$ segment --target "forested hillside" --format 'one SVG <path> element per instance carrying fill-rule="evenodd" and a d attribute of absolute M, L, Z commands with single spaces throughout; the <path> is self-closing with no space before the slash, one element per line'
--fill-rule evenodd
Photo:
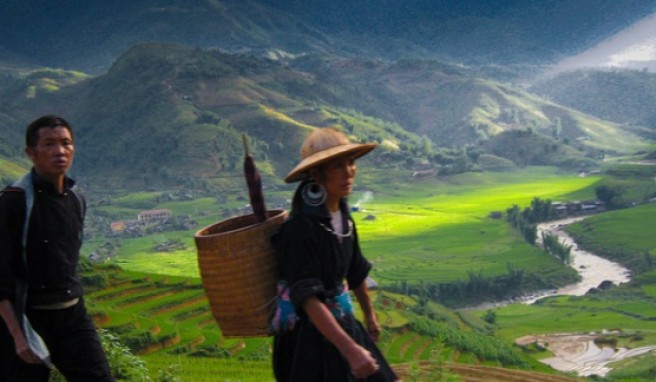
<path fill-rule="evenodd" d="M 273 60 L 168 44 L 142 44 L 132 48 L 119 57 L 106 74 L 90 77 L 81 73 L 58 70 L 6 70 L 0 102 L 4 107 L 0 120 L 0 155 L 14 161 L 24 159 L 20 148 L 24 126 L 37 114 L 55 111 L 68 117 L 76 127 L 78 146 L 75 173 L 101 189 L 106 184 L 134 189 L 151 189 L 165 185 L 186 184 L 203 189 L 234 183 L 230 177 L 240 173 L 243 154 L 241 135 L 246 134 L 263 173 L 278 182 L 296 161 L 301 141 L 311 128 L 333 126 L 346 131 L 356 140 L 377 142 L 382 146 L 370 159 L 376 166 L 415 170 L 417 161 L 446 173 L 477 169 L 482 153 L 511 160 L 517 167 L 532 164 L 556 165 L 574 170 L 590 168 L 604 155 L 634 152 L 646 147 L 643 138 L 626 126 L 604 121 L 558 105 L 514 87 L 476 76 L 467 69 L 431 61 L 407 60 L 392 63 L 369 59 L 330 59 L 315 57 L 300 58 L 285 65 Z M 490 143 L 493 138 L 511 131 L 525 131 L 529 134 L 505 134 L 503 149 Z"/>
<path fill-rule="evenodd" d="M 9 55 L 33 65 L 76 69 L 95 74 L 104 72 L 122 52 L 139 43 L 157 41 L 209 48 L 219 48 L 226 51 L 281 56 L 314 53 L 336 56 L 363 56 L 396 60 L 403 58 L 429 58 L 473 65 L 511 65 L 515 76 L 533 72 L 531 66 L 542 65 L 581 51 L 654 11 L 653 2 L 637 0 L 580 0 L 527 2 L 519 0 L 489 1 L 479 0 L 453 1 L 407 0 L 402 2 L 386 0 L 333 1 L 225 0 L 214 1 L 148 0 L 106 3 L 77 0 L 55 3 L 45 0 L 36 0 L 26 3 L 21 0 L 5 0 L 0 18 L 0 62 Z M 66 28 L 43 28 L 43 20 L 55 20 Z"/>
<path fill-rule="evenodd" d="M 638 132 L 640 127 L 644 127 L 643 132 L 646 136 L 656 137 L 656 111 L 653 106 L 656 102 L 656 74 L 643 71 L 621 70 L 580 70 L 561 74 L 553 78 L 543 80 L 531 86 L 530 91 L 548 98 L 558 103 L 603 119 L 633 126 Z"/>
<path fill-rule="evenodd" d="M 95 2 L 73 1 L 55 6 L 43 0 L 28 7 L 20 0 L 7 0 L 0 21 L 0 156 L 16 165 L 27 165 L 21 151 L 23 127 L 38 114 L 54 112 L 67 116 L 78 129 L 78 153 L 74 173 L 102 188 L 97 179 L 132 189 L 151 189 L 164 184 L 193 184 L 197 189 L 225 185 L 239 170 L 242 134 L 247 134 L 264 174 L 277 182 L 296 160 L 296 149 L 310 127 L 334 126 L 348 131 L 354 139 L 376 141 L 382 146 L 371 159 L 378 166 L 452 173 L 500 166 L 505 168 L 536 163 L 588 170 L 603 156 L 648 150 L 645 139 L 653 138 L 652 117 L 644 106 L 651 95 L 651 82 L 634 73 L 625 75 L 616 91 L 598 76 L 575 89 L 568 87 L 581 82 L 570 77 L 525 89 L 517 83 L 527 84 L 549 63 L 587 48 L 655 10 L 650 2 L 600 0 L 528 2 L 512 0 L 502 2 L 362 1 L 309 2 L 264 0 L 195 2 L 151 0 L 107 6 Z M 67 27 L 48 31 L 36 26 L 44 19 L 56 19 Z M 2 170 L 2 179 L 10 179 L 15 171 Z M 523 130 L 530 134 L 503 134 Z"/>

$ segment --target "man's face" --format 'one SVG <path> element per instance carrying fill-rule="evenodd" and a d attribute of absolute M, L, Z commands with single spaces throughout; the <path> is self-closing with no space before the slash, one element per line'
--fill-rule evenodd
<path fill-rule="evenodd" d="M 38 130 L 39 136 L 36 146 L 26 148 L 26 152 L 32 161 L 37 174 L 42 177 L 49 180 L 54 180 L 65 175 L 72 163 L 74 152 L 74 146 L 72 137 L 68 129 L 61 126 L 52 128 L 48 127 L 44 127 Z"/>

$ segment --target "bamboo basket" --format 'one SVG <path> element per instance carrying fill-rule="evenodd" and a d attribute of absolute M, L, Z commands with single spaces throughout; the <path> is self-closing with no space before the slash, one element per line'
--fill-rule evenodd
<path fill-rule="evenodd" d="M 267 221 L 259 222 L 254 214 L 230 218 L 201 229 L 195 235 L 199 267 L 203 285 L 210 304 L 211 311 L 225 337 L 269 336 L 269 322 L 272 312 L 275 308 L 277 273 L 277 261 L 275 253 L 270 242 L 271 235 L 277 231 L 287 216 L 287 212 L 283 210 L 269 210 L 267 214 Z"/>

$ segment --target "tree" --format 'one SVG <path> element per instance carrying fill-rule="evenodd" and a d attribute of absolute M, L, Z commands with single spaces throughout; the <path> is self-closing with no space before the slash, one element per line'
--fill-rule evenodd
<path fill-rule="evenodd" d="M 421 137 L 421 147 L 422 153 L 425 157 L 430 158 L 433 154 L 433 150 L 432 141 L 425 135 Z"/>
<path fill-rule="evenodd" d="M 618 186 L 613 187 L 609 186 L 603 185 L 595 188 L 595 192 L 597 199 L 605 203 L 608 209 L 615 209 L 624 207 L 625 205 L 624 201 L 622 200 L 622 196 L 625 190 Z"/>
<path fill-rule="evenodd" d="M 490 324 L 495 324 L 496 320 L 496 312 L 492 310 L 487 310 L 484 316 L 483 315 L 483 320 Z"/>

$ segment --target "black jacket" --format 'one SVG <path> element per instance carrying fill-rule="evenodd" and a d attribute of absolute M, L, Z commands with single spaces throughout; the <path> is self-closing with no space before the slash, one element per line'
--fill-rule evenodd
<path fill-rule="evenodd" d="M 355 381 L 347 363 L 336 348 L 323 337 L 310 321 L 302 307 L 305 300 L 310 297 L 315 297 L 324 302 L 340 293 L 342 284 L 346 280 L 350 289 L 358 288 L 365 280 L 372 266 L 362 255 L 354 223 L 349 214 L 346 199 L 342 200 L 340 206 L 342 212 L 344 232 L 336 234 L 332 231 L 330 215 L 324 205 L 312 206 L 304 203 L 299 192 L 306 184 L 302 183 L 295 194 L 290 217 L 282 226 L 279 233 L 273 237 L 273 243 L 277 250 L 279 275 L 290 287 L 290 298 L 300 318 L 291 332 L 275 335 L 273 353 L 274 374 L 278 382 L 315 381 L 319 382 L 346 381 Z M 380 382 L 397 380 L 393 372 L 361 323 L 350 313 L 336 319 L 340 326 L 359 344 L 369 350 L 380 366 L 380 371 L 366 380 Z"/>
<path fill-rule="evenodd" d="M 24 192 L 14 190 L 3 191 L 0 197 L 0 299 L 14 299 L 15 281 L 17 277 L 28 282 L 27 306 L 52 304 L 66 301 L 82 296 L 82 286 L 77 273 L 80 250 L 82 243 L 84 212 L 84 200 L 79 198 L 70 190 L 75 184 L 72 179 L 66 177 L 64 193 L 59 194 L 53 185 L 40 179 L 32 170 L 34 189 L 35 193 L 27 238 L 27 268 L 23 264 L 21 239 L 26 209 Z"/>

